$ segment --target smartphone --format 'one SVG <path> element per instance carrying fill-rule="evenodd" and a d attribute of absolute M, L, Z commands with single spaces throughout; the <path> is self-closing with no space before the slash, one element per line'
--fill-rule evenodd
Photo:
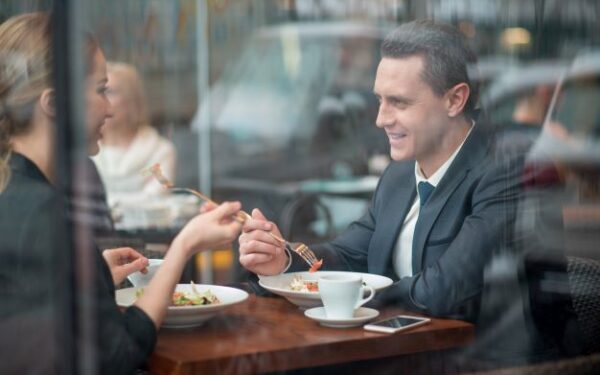
<path fill-rule="evenodd" d="M 394 317 L 382 320 L 367 324 L 364 327 L 365 330 L 387 333 L 392 333 L 413 328 L 421 325 L 429 323 L 431 320 L 428 318 L 404 315 L 399 315 Z"/>

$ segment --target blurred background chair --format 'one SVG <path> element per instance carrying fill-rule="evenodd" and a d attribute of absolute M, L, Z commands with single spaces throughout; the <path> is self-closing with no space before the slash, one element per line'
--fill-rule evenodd
<path fill-rule="evenodd" d="M 307 238 L 314 241 L 318 241 L 334 237 L 334 227 L 331 213 L 329 209 L 319 198 L 318 194 L 297 194 L 285 205 L 281 213 L 279 222 L 280 230 L 283 236 L 290 241 L 299 240 L 305 241 Z M 298 224 L 304 223 L 303 226 Z"/>

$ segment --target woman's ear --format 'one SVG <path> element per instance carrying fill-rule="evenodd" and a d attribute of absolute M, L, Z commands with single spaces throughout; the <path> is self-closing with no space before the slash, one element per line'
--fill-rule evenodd
<path fill-rule="evenodd" d="M 40 98 L 40 102 L 42 110 L 47 116 L 51 117 L 55 117 L 56 113 L 55 104 L 55 93 L 53 89 L 45 89 L 42 93 Z"/>

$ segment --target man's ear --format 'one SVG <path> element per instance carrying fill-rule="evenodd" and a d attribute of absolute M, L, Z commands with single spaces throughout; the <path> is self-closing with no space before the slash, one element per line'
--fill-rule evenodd
<path fill-rule="evenodd" d="M 448 113 L 448 117 L 455 117 L 462 113 L 467 102 L 470 96 L 470 90 L 469 85 L 463 82 L 456 85 L 447 91 L 446 96 L 446 106 Z"/>
<path fill-rule="evenodd" d="M 55 93 L 53 89 L 45 89 L 42 93 L 40 97 L 40 101 L 41 107 L 43 111 L 47 116 L 51 117 L 55 117 L 56 113 L 55 104 Z"/>

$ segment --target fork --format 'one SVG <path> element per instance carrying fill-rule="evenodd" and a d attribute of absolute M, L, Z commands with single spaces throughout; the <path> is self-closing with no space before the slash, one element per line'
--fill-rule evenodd
<path fill-rule="evenodd" d="M 271 232 L 267 232 L 271 237 L 283 244 L 287 250 L 297 254 L 311 267 L 311 271 L 319 268 L 322 264 L 322 260 L 318 260 L 315 254 L 308 246 L 303 243 L 297 242 L 292 243 Z M 207 196 L 197 190 L 186 188 L 175 187 L 171 181 L 162 174 L 159 164 L 156 164 L 143 171 L 148 172 L 162 185 L 166 188 L 172 191 L 178 191 L 192 194 L 205 201 L 217 205 L 217 203 Z M 236 216 L 236 220 L 243 224 L 248 219 L 253 218 L 247 212 L 240 210 Z"/>
<path fill-rule="evenodd" d="M 284 240 L 285 246 L 288 250 L 294 252 L 300 256 L 311 268 L 312 271 L 313 267 L 315 270 L 319 268 L 323 260 L 318 260 L 316 256 L 312 250 L 308 246 L 303 243 L 297 242 L 290 242 Z"/>

